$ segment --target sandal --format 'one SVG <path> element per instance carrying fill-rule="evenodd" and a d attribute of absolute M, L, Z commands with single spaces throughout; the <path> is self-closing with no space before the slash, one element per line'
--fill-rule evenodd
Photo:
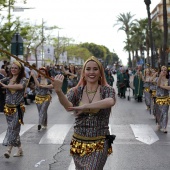
<path fill-rule="evenodd" d="M 41 129 L 41 125 L 38 125 L 38 131 L 42 130 Z"/>
<path fill-rule="evenodd" d="M 13 155 L 13 157 L 18 157 L 23 156 L 23 150 L 21 149 L 19 149 L 18 152 Z"/>
<path fill-rule="evenodd" d="M 4 154 L 5 159 L 6 158 L 9 158 L 11 153 L 11 151 L 7 150 Z"/>
<path fill-rule="evenodd" d="M 163 131 L 164 133 L 168 133 L 168 132 L 165 128 Z"/>
<path fill-rule="evenodd" d="M 161 126 L 159 124 L 157 127 L 158 132 L 159 131 L 161 130 Z"/>
<path fill-rule="evenodd" d="M 42 126 L 42 129 L 47 129 L 47 126 Z"/>

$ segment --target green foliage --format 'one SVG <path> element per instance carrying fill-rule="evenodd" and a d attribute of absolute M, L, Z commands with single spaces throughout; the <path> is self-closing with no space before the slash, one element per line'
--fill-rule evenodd
<path fill-rule="evenodd" d="M 94 44 L 95 43 L 84 43 L 82 44 L 81 45 L 81 46 L 88 49 L 92 54 L 94 56 L 98 58 L 104 59 L 105 55 L 103 48 L 102 46 Z"/>
<path fill-rule="evenodd" d="M 104 63 L 104 61 L 109 65 L 115 63 L 115 61 L 119 61 L 119 59 L 116 53 L 111 53 L 107 47 L 100 45 L 99 45 L 92 43 L 86 43 L 88 42 L 81 44 L 80 46 L 84 47 L 82 48 L 87 48 L 93 56 L 97 57 L 99 59 L 103 60 Z"/>
<path fill-rule="evenodd" d="M 71 46 L 67 46 L 65 49 L 67 52 L 69 58 L 75 57 L 80 58 L 84 60 L 85 60 L 89 57 L 93 55 L 87 50 L 89 49 L 84 48 L 79 45 L 73 46 L 72 44 Z"/>

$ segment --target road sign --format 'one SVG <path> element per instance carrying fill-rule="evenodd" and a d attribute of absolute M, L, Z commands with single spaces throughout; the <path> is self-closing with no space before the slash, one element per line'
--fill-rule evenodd
<path fill-rule="evenodd" d="M 14 7 L 13 12 L 24 12 L 24 8 L 15 8 Z"/>
<path fill-rule="evenodd" d="M 19 55 L 23 55 L 23 40 L 19 33 L 15 33 L 15 34 L 12 39 L 11 44 L 11 53 L 17 56 Z"/>

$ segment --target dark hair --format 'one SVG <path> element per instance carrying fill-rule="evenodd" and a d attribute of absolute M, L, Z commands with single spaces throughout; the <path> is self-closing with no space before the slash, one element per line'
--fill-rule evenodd
<path fill-rule="evenodd" d="M 36 69 L 36 63 L 34 63 L 33 62 L 32 67 L 35 67 Z"/>
<path fill-rule="evenodd" d="M 73 72 L 75 72 L 72 74 L 76 74 L 76 70 L 74 65 L 72 64 L 70 64 L 69 67 L 69 72 L 72 73 L 70 67 L 73 66 L 74 68 Z"/>
<path fill-rule="evenodd" d="M 48 76 L 49 76 L 47 69 L 45 67 L 42 67 L 38 69 L 41 70 L 45 71 L 45 75 Z M 40 77 L 40 74 L 37 76 Z"/>

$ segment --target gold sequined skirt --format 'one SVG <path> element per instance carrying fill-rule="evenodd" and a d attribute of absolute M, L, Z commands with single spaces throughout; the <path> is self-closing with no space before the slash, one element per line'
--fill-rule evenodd
<path fill-rule="evenodd" d="M 72 140 L 70 144 L 71 145 L 70 152 L 71 155 L 76 154 L 80 155 L 81 156 L 88 155 L 92 153 L 93 152 L 102 151 L 104 149 L 104 145 L 106 138 L 105 136 L 91 137 L 86 137 L 78 135 L 74 133 Z M 108 150 L 108 154 L 109 156 L 112 152 L 112 148 L 111 146 Z"/>
<path fill-rule="evenodd" d="M 152 96 L 150 97 L 155 97 L 156 95 L 156 90 L 152 90 Z"/>
<path fill-rule="evenodd" d="M 12 115 L 17 112 L 17 106 L 15 105 L 11 105 L 5 104 L 4 109 L 4 111 L 5 115 L 9 115 L 8 116 Z M 25 107 L 22 103 L 20 106 L 20 107 L 23 112 L 25 112 Z"/>
<path fill-rule="evenodd" d="M 170 97 L 168 96 L 164 96 L 162 97 L 156 97 L 156 103 L 159 105 L 170 105 Z"/>
<path fill-rule="evenodd" d="M 145 92 L 149 92 L 150 90 L 150 88 L 149 87 L 145 87 L 144 90 Z"/>
<path fill-rule="evenodd" d="M 51 96 L 49 95 L 42 96 L 40 95 L 36 95 L 35 98 L 35 103 L 37 104 L 41 104 L 46 101 L 50 101 L 51 100 Z"/>

